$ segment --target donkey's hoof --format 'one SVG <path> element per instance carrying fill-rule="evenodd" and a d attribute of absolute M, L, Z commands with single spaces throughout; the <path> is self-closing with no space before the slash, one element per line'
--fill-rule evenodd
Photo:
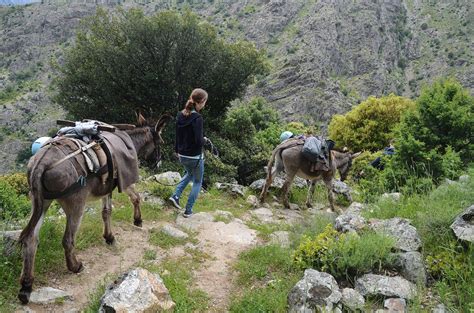
<path fill-rule="evenodd" d="M 31 292 L 32 292 L 32 288 L 31 286 L 29 287 L 22 287 L 19 292 L 18 297 L 19 299 L 22 304 L 28 304 Z"/>
<path fill-rule="evenodd" d="M 105 240 L 108 245 L 110 245 L 114 244 L 115 240 L 114 236 L 113 235 L 109 235 L 111 236 L 104 237 Z"/>
<path fill-rule="evenodd" d="M 78 265 L 76 267 L 70 268 L 70 271 L 74 273 L 78 273 L 82 272 L 84 268 L 82 262 L 78 262 Z"/>
<path fill-rule="evenodd" d="M 137 219 L 135 220 L 134 221 L 134 225 L 138 227 L 142 227 L 142 221 L 141 219 Z"/>

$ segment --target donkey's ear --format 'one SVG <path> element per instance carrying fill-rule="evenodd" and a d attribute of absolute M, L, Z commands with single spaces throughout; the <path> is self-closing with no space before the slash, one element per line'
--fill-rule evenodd
<path fill-rule="evenodd" d="M 351 157 L 353 159 L 357 158 L 362 152 L 359 152 L 352 154 Z"/>
<path fill-rule="evenodd" d="M 138 110 L 135 112 L 137 119 L 137 126 L 146 126 L 146 120 L 141 113 L 140 110 Z"/>
<path fill-rule="evenodd" d="M 163 145 L 164 141 L 161 136 L 161 133 L 164 128 L 167 124 L 172 118 L 171 115 L 165 113 L 165 114 L 162 115 L 158 121 L 155 126 L 155 131 L 158 135 L 161 143 L 162 143 Z"/>

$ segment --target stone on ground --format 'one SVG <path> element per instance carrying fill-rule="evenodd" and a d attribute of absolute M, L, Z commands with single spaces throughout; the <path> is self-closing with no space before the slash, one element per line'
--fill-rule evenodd
<path fill-rule="evenodd" d="M 259 221 L 263 223 L 273 223 L 275 222 L 274 215 L 271 209 L 262 207 L 263 208 L 260 208 L 250 211 L 250 214 Z"/>
<path fill-rule="evenodd" d="M 174 238 L 181 239 L 185 239 L 189 237 L 189 235 L 181 230 L 174 227 L 170 224 L 165 224 L 161 229 L 162 232 Z"/>
<path fill-rule="evenodd" d="M 146 192 L 140 193 L 141 200 L 142 200 L 149 203 L 154 205 L 163 206 L 165 203 L 165 201 L 159 197 L 153 195 L 148 192 L 144 191 Z"/>
<path fill-rule="evenodd" d="M 335 305 L 340 301 L 342 296 L 337 283 L 333 276 L 327 273 L 317 271 L 313 269 L 307 269 L 304 273 L 304 277 L 293 287 L 288 296 L 289 312 L 313 312 L 317 310 L 325 312 L 332 312 Z"/>
<path fill-rule="evenodd" d="M 343 195 L 350 201 L 352 201 L 352 195 L 351 197 L 352 190 L 347 184 L 339 180 L 335 180 L 333 181 L 332 190 L 334 193 Z"/>
<path fill-rule="evenodd" d="M 142 268 L 136 268 L 125 274 L 116 282 L 108 288 L 101 300 L 100 312 L 155 312 L 171 310 L 175 307 L 175 303 L 173 302 L 169 293 L 161 278 L 158 274 L 154 274 Z"/>
<path fill-rule="evenodd" d="M 416 251 L 401 253 L 397 253 L 395 256 L 395 263 L 396 267 L 400 270 L 400 274 L 405 278 L 410 281 L 416 284 L 419 283 L 425 285 L 427 281 L 427 276 L 422 254 Z"/>
<path fill-rule="evenodd" d="M 212 214 L 205 212 L 194 213 L 191 217 L 185 219 L 182 215 L 178 215 L 177 219 L 176 220 L 176 224 L 180 227 L 185 228 L 183 229 L 194 231 L 198 230 L 201 226 L 207 223 L 212 222 L 214 221 L 214 217 Z"/>
<path fill-rule="evenodd" d="M 391 219 L 383 220 L 373 219 L 369 221 L 369 227 L 376 231 L 378 233 L 382 233 L 388 235 L 392 237 L 396 240 L 395 244 L 395 248 L 406 252 L 413 251 L 418 251 L 421 247 L 421 240 L 417 231 L 415 227 L 410 224 L 409 220 L 401 218 L 393 218 Z"/>
<path fill-rule="evenodd" d="M 244 186 L 238 184 L 228 183 L 222 183 L 216 182 L 215 185 L 216 189 L 219 190 L 225 191 L 235 196 L 240 196 L 244 197 Z"/>
<path fill-rule="evenodd" d="M 364 308 L 365 302 L 364 298 L 359 292 L 354 289 L 350 288 L 344 288 L 342 291 L 342 297 L 341 301 L 344 306 L 345 307 L 352 311 L 360 310 Z"/>
<path fill-rule="evenodd" d="M 277 231 L 271 234 L 270 235 L 270 244 L 273 244 L 278 245 L 285 248 L 290 246 L 289 233 L 288 231 Z"/>
<path fill-rule="evenodd" d="M 464 183 L 468 182 L 470 178 L 470 176 L 466 174 L 467 175 L 463 175 L 459 177 L 459 182 Z"/>
<path fill-rule="evenodd" d="M 30 298 L 30 303 L 37 304 L 43 304 L 54 303 L 58 301 L 67 300 L 72 300 L 72 294 L 68 292 L 50 287 L 42 287 L 32 292 Z"/>
<path fill-rule="evenodd" d="M 249 195 L 246 200 L 246 202 L 250 204 L 255 207 L 256 206 L 257 206 L 259 202 L 258 198 L 254 195 Z"/>
<path fill-rule="evenodd" d="M 173 185 L 179 183 L 179 182 L 182 178 L 180 174 L 181 173 L 168 171 L 163 173 L 157 174 L 151 177 L 153 178 L 157 181 L 162 184 L 169 185 Z"/>
<path fill-rule="evenodd" d="M 335 229 L 341 232 L 356 232 L 361 230 L 366 227 L 366 219 L 359 214 L 353 213 L 343 213 L 336 218 L 335 223 Z"/>
<path fill-rule="evenodd" d="M 390 200 L 394 202 L 396 202 L 400 201 L 401 197 L 401 193 L 397 193 L 397 192 L 395 193 L 384 193 L 381 197 L 384 199 Z"/>
<path fill-rule="evenodd" d="M 373 274 L 366 274 L 356 280 L 355 289 L 360 292 L 364 296 L 368 296 L 366 295 L 375 296 L 398 297 L 410 300 L 414 298 L 416 294 L 416 285 L 403 278 L 398 276 L 394 277 L 391 277 Z"/>
<path fill-rule="evenodd" d="M 0 238 L 2 238 L 3 242 L 3 254 L 7 256 L 11 256 L 15 251 L 18 246 L 18 242 L 20 234 L 21 234 L 21 230 L 15 230 L 13 231 L 6 231 L 0 232 Z"/>
<path fill-rule="evenodd" d="M 402 313 L 406 311 L 406 300 L 401 298 L 389 298 L 384 301 L 384 308 L 389 310 L 389 312 L 400 312 Z"/>
<path fill-rule="evenodd" d="M 474 242 L 474 205 L 469 206 L 464 212 L 459 215 L 452 224 L 451 228 L 454 232 L 457 238 L 461 240 L 470 242 Z"/>

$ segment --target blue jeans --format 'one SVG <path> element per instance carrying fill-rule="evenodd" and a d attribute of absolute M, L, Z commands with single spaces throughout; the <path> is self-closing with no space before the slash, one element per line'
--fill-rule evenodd
<path fill-rule="evenodd" d="M 192 213 L 192 209 L 195 202 L 198 197 L 202 185 L 204 170 L 204 159 L 193 159 L 180 156 L 179 159 L 180 163 L 184 166 L 186 172 L 184 176 L 177 186 L 175 192 L 173 196 L 179 199 L 187 185 L 192 181 L 193 185 L 190 193 L 188 199 L 185 209 L 185 213 L 190 214 Z"/>

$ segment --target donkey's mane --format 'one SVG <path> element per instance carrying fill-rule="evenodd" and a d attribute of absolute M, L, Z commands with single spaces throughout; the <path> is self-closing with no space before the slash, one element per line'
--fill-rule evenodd
<path fill-rule="evenodd" d="M 141 128 L 136 128 L 132 130 L 126 130 L 126 133 L 129 135 L 136 146 L 142 146 L 147 143 L 151 140 L 153 140 L 153 136 L 149 127 L 139 127 Z"/>

